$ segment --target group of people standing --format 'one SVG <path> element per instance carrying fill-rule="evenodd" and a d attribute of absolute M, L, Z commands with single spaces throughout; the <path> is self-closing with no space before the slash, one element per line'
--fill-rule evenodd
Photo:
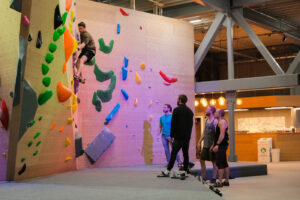
<path fill-rule="evenodd" d="M 216 110 L 215 106 L 209 106 L 205 111 L 207 118 L 205 122 L 205 127 L 204 132 L 197 144 L 197 148 L 199 149 L 200 153 L 201 175 L 200 180 L 206 182 L 206 168 L 205 161 L 211 161 L 213 165 L 213 175 L 210 182 L 215 187 L 229 186 L 229 167 L 227 161 L 226 152 L 228 145 L 228 126 L 227 122 L 224 118 L 225 112 L 221 109 Z M 182 151 L 184 160 L 183 165 L 184 175 L 190 173 L 189 168 L 189 146 L 193 124 L 193 117 L 194 115 L 190 108 L 186 106 L 187 100 L 186 95 L 179 95 L 177 101 L 178 108 L 177 106 L 172 113 L 172 106 L 166 103 L 163 108 L 164 115 L 160 119 L 160 130 L 162 141 L 164 147 L 166 158 L 168 162 L 167 169 L 157 176 L 160 177 L 169 177 L 176 160 L 178 165 L 181 163 L 180 157 L 178 153 L 182 148 Z M 219 180 L 217 183 L 216 179 L 217 172 L 218 170 Z M 169 145 L 172 144 L 172 150 L 170 155 Z M 225 180 L 223 183 L 223 177 L 225 171 Z M 200 147 L 203 140 L 203 148 Z"/>

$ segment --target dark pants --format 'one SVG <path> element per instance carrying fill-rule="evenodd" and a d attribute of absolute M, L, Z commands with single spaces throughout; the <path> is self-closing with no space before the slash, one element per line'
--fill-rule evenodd
<path fill-rule="evenodd" d="M 225 146 L 219 146 L 218 151 L 216 153 L 216 164 L 219 170 L 220 169 L 224 169 L 228 167 L 227 157 L 226 155 L 227 145 Z"/>
<path fill-rule="evenodd" d="M 189 153 L 188 155 L 189 149 L 189 140 L 177 140 L 175 139 L 172 145 L 171 157 L 167 168 L 170 172 L 173 167 L 176 159 L 176 157 L 180 149 L 182 149 L 184 161 L 184 170 L 187 171 L 189 163 Z"/>

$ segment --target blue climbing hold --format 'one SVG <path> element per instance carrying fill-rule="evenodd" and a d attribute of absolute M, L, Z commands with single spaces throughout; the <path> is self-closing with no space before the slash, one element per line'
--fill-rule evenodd
<path fill-rule="evenodd" d="M 121 89 L 121 91 L 125 99 L 128 100 L 129 99 L 129 95 L 127 93 L 124 89 Z"/>
<path fill-rule="evenodd" d="M 127 78 L 128 70 L 124 67 L 122 67 L 122 80 L 126 80 Z"/>
<path fill-rule="evenodd" d="M 110 122 L 114 116 L 118 111 L 120 108 L 120 104 L 117 104 L 109 114 L 106 118 L 105 121 L 106 119 L 106 123 Z"/>
<path fill-rule="evenodd" d="M 120 34 L 121 28 L 120 24 L 117 24 L 117 34 Z"/>
<path fill-rule="evenodd" d="M 124 57 L 124 67 L 127 68 L 128 66 L 129 60 L 125 55 Z"/>

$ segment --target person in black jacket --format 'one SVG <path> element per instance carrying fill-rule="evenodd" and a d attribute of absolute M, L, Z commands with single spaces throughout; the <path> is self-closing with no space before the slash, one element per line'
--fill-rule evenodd
<path fill-rule="evenodd" d="M 171 141 L 173 141 L 172 146 L 171 157 L 167 167 L 167 170 L 163 171 L 162 172 L 158 177 L 169 177 L 171 169 L 173 168 L 176 158 L 176 156 L 180 149 L 182 149 L 184 160 L 184 171 L 188 173 L 189 159 L 189 145 L 192 131 L 193 123 L 193 117 L 194 115 L 190 108 L 186 106 L 187 99 L 186 95 L 179 95 L 177 101 L 178 107 L 175 108 L 173 112 L 172 120 L 171 125 Z"/>

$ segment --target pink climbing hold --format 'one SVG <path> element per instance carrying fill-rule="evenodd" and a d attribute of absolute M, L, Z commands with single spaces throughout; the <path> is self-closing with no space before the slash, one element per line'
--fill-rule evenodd
<path fill-rule="evenodd" d="M 27 16 L 26 15 L 23 17 L 23 21 L 24 25 L 28 26 L 30 23 L 30 22 Z"/>
<path fill-rule="evenodd" d="M 142 26 L 140 26 L 140 30 L 142 30 Z"/>

